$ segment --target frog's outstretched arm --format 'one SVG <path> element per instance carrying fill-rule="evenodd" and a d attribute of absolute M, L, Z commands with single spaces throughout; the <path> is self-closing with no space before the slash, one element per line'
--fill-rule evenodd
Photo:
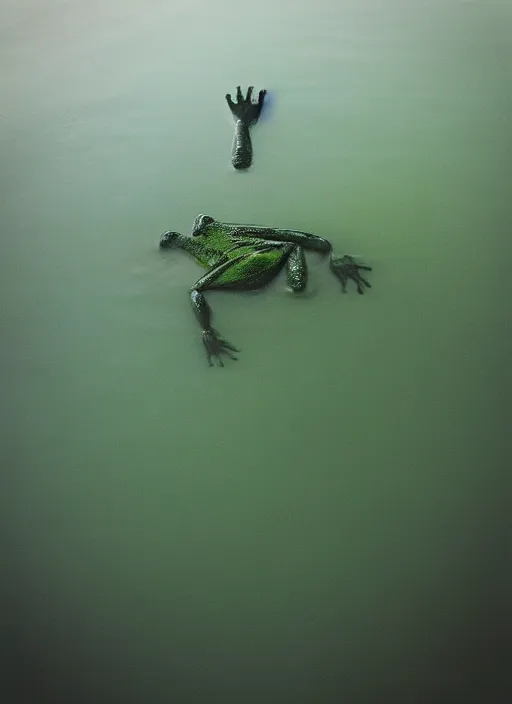
<path fill-rule="evenodd" d="M 225 231 L 234 237 L 249 237 L 280 242 L 291 243 L 301 246 L 308 250 L 323 252 L 330 252 L 332 248 L 331 243 L 327 240 L 316 235 L 300 231 L 285 229 L 272 228 L 248 225 L 240 225 L 228 223 L 223 223 Z"/>
<path fill-rule="evenodd" d="M 248 224 L 216 221 L 213 217 L 201 213 L 195 217 L 191 233 L 192 237 L 197 237 L 203 235 L 208 236 L 211 231 L 220 230 L 225 234 L 235 239 L 247 240 L 255 238 L 267 241 L 298 244 L 308 250 L 323 252 L 331 252 L 332 246 L 328 240 L 313 234 L 301 231 Z"/>
<path fill-rule="evenodd" d="M 259 93 L 258 102 L 253 103 L 251 98 L 252 96 L 253 86 L 249 87 L 245 99 L 243 96 L 239 85 L 237 88 L 236 104 L 232 99 L 230 94 L 226 94 L 226 100 L 236 122 L 232 151 L 232 163 L 235 169 L 246 169 L 252 164 L 252 145 L 249 128 L 258 121 L 263 105 L 266 91 L 262 89 Z"/>

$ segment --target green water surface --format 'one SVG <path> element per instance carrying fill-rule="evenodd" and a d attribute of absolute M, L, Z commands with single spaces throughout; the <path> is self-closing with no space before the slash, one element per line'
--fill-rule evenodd
<path fill-rule="evenodd" d="M 10 650 L 23 675 L 16 678 L 29 702 L 308 704 L 467 701 L 501 704 L 493 627 L 501 620 L 499 542 L 505 530 L 507 407 L 511 237 L 510 144 L 512 14 L 508 3 L 489 1 L 261 0 L 257 2 L 190 0 L 19 0 L 1 5 L 0 68 L 3 95 L 0 124 L 4 411 L 8 580 L 4 584 Z M 282 279 L 259 294 L 212 293 L 209 297 L 219 331 L 242 350 L 239 362 L 210 370 L 186 293 L 201 271 L 183 252 L 159 253 L 158 238 L 167 228 L 187 234 L 201 211 L 218 219 L 305 230 L 332 240 L 336 254 L 352 253 L 374 268 L 368 294 L 343 294 L 322 257 L 311 254 L 309 294 L 293 298 Z M 233 123 L 223 96 L 240 84 L 269 90 L 269 108 L 253 131 L 254 167 L 237 174 L 229 164 Z"/>

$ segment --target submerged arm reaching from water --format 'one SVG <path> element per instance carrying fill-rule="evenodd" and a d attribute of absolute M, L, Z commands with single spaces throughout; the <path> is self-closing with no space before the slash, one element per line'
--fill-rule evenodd
<path fill-rule="evenodd" d="M 232 150 L 232 163 L 235 169 L 246 169 L 252 164 L 252 144 L 250 134 L 250 126 L 255 124 L 258 120 L 260 116 L 266 94 L 266 90 L 260 90 L 257 103 L 252 103 L 252 96 L 253 86 L 249 87 L 245 99 L 243 96 L 239 85 L 237 88 L 236 104 L 232 99 L 230 94 L 226 94 L 226 100 L 235 120 L 235 132 Z"/>

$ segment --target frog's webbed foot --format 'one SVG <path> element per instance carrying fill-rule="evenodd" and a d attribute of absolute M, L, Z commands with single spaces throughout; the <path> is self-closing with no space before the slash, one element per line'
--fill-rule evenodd
<path fill-rule="evenodd" d="M 260 90 L 257 103 L 252 101 L 253 86 L 249 86 L 245 99 L 243 96 L 240 86 L 237 87 L 236 104 L 232 99 L 231 94 L 226 94 L 226 100 L 231 111 L 235 119 L 243 121 L 246 125 L 253 124 L 259 119 L 267 90 Z"/>
<path fill-rule="evenodd" d="M 345 293 L 349 278 L 356 283 L 358 294 L 364 294 L 364 286 L 371 288 L 371 284 L 361 275 L 360 271 L 372 271 L 371 267 L 356 264 L 354 258 L 349 255 L 338 258 L 331 257 L 330 266 L 331 270 L 341 282 L 343 292 Z"/>
<path fill-rule="evenodd" d="M 232 359 L 236 361 L 237 357 L 232 353 L 240 351 L 220 336 L 218 334 L 213 328 L 203 329 L 203 342 L 207 355 L 209 365 L 213 367 L 212 357 L 217 360 L 218 366 L 223 367 L 224 365 L 220 355 L 223 353 L 228 355 Z"/>

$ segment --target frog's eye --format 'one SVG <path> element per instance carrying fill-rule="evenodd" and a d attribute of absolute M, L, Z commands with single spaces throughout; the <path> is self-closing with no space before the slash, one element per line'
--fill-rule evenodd
<path fill-rule="evenodd" d="M 201 214 L 196 217 L 192 231 L 192 236 L 205 235 L 204 228 L 215 221 L 211 216 Z"/>

